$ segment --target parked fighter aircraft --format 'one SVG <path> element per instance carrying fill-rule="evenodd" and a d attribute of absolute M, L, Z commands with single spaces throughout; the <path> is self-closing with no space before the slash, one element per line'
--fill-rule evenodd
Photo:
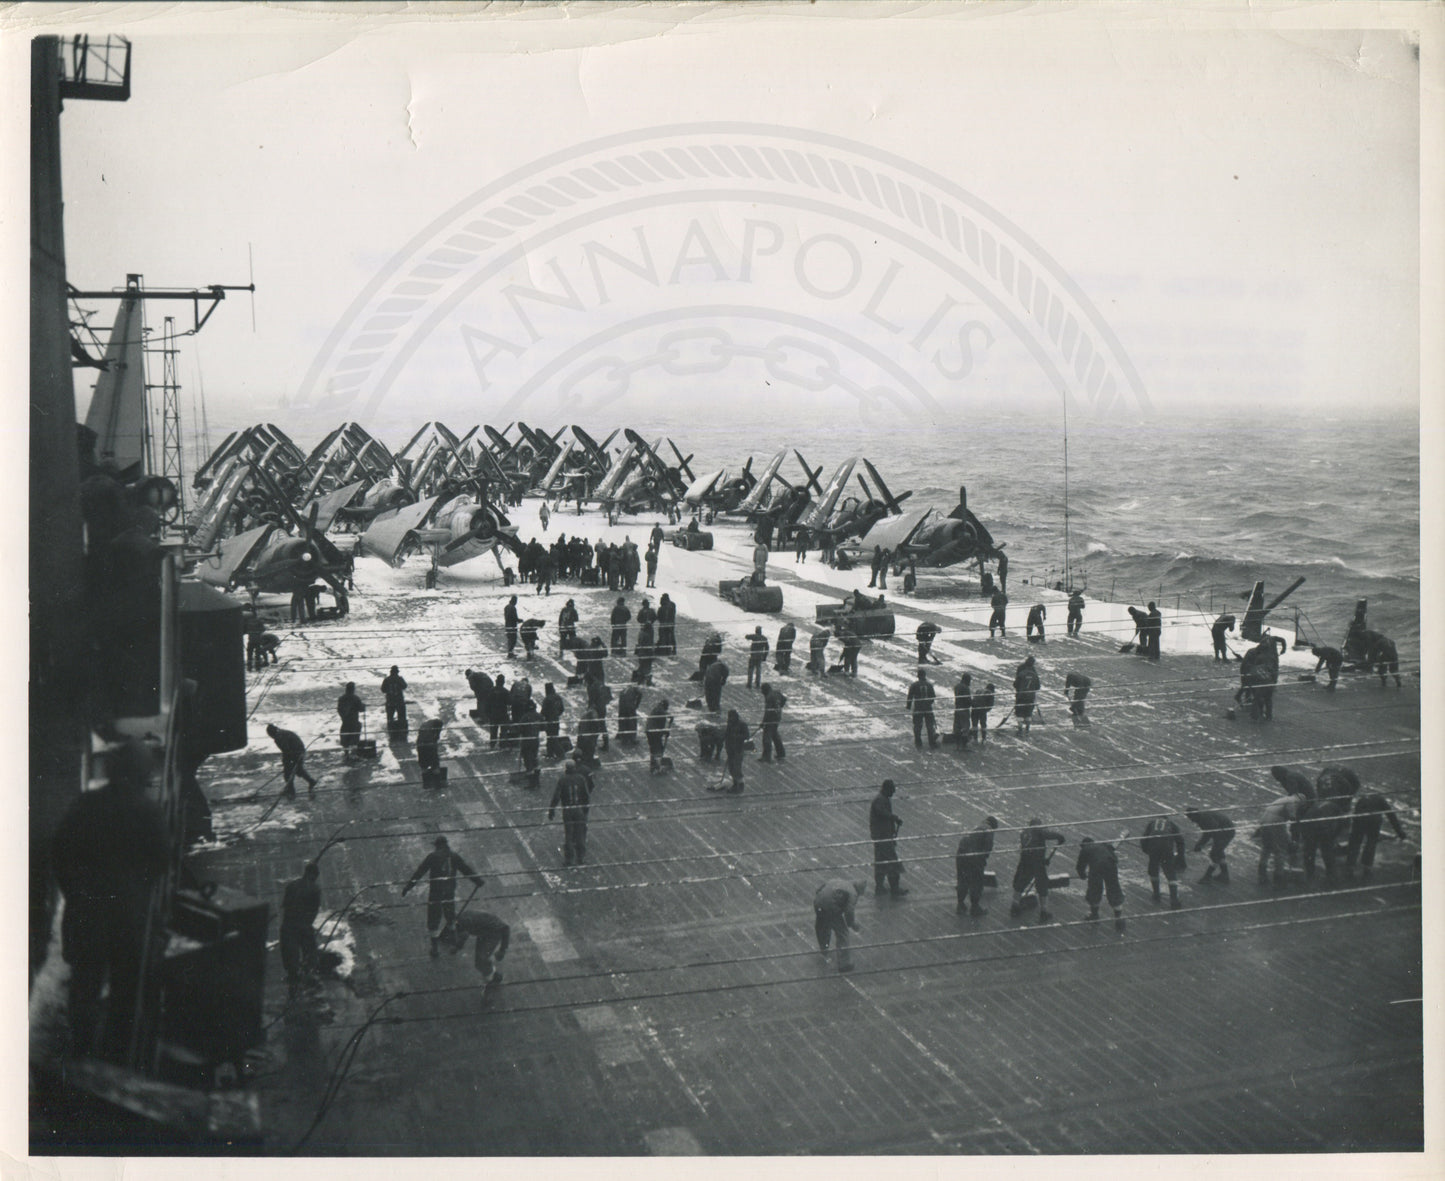
<path fill-rule="evenodd" d="M 838 467 L 825 490 L 819 494 L 819 498 L 798 520 L 799 525 L 813 531 L 823 531 L 857 463 L 857 456 L 843 461 Z"/>
<path fill-rule="evenodd" d="M 491 443 L 489 454 L 510 486 L 532 487 L 547 471 L 561 446 L 556 442 L 565 428 L 559 428 L 556 437 L 533 429 L 518 421 L 499 432 L 489 425 L 482 427 Z M 519 437 L 515 442 L 507 440 L 506 434 L 514 425 L 517 429 Z"/>
<path fill-rule="evenodd" d="M 686 485 L 680 476 L 690 458 L 679 455 L 679 469 L 670 468 L 656 453 L 663 442 L 661 438 L 651 445 L 629 427 L 624 432 L 628 445 L 591 494 L 584 499 L 600 504 L 610 515 L 652 510 L 663 512 L 676 503 Z"/>
<path fill-rule="evenodd" d="M 519 420 L 516 425 L 519 431 L 532 449 L 534 460 L 534 467 L 540 467 L 544 470 L 554 461 L 557 453 L 561 448 L 559 441 L 566 428 L 565 426 L 558 429 L 555 435 L 548 435 L 546 431 L 532 428 Z"/>
<path fill-rule="evenodd" d="M 480 428 L 474 427 L 460 438 L 441 422 L 425 423 L 395 458 L 378 442 L 368 456 L 358 456 L 359 466 L 369 482 L 364 491 L 336 511 L 336 519 L 352 527 L 364 527 L 382 515 L 462 482 L 482 479 L 501 483 L 505 478 L 493 462 L 489 452 L 472 448 L 469 444 Z M 344 447 L 350 445 L 344 435 L 340 441 Z"/>
<path fill-rule="evenodd" d="M 866 548 L 878 546 L 892 553 L 895 564 L 911 563 L 924 568 L 939 568 L 976 559 L 982 572 L 984 560 L 997 555 L 998 549 L 990 533 L 967 508 L 966 488 L 961 487 L 958 505 L 945 517 L 933 508 L 915 509 L 874 525 L 863 538 Z"/>
<path fill-rule="evenodd" d="M 382 443 L 357 424 L 346 423 L 332 432 L 313 449 L 307 461 L 310 478 L 302 498 L 307 513 L 313 501 L 323 506 L 319 526 L 324 533 L 336 519 L 352 523 L 369 520 L 377 513 L 415 498 L 401 477 L 406 469 Z M 352 493 L 343 499 L 338 494 L 343 487 Z"/>
<path fill-rule="evenodd" d="M 451 566 L 489 552 L 501 544 L 516 552 L 520 551 L 516 527 L 510 525 L 504 513 L 474 493 L 459 492 L 452 495 L 433 496 L 377 518 L 362 536 L 362 551 L 396 566 L 412 553 L 431 548 L 436 566 Z"/>
<path fill-rule="evenodd" d="M 887 516 L 901 514 L 901 503 L 912 495 L 909 491 L 895 498 L 889 491 L 881 476 L 868 459 L 862 460 L 876 486 L 877 496 L 860 474 L 858 478 L 865 497 L 834 497 L 834 508 L 822 525 L 809 525 L 815 534 L 829 539 L 834 545 L 867 534 L 873 525 Z"/>
<path fill-rule="evenodd" d="M 199 562 L 194 573 L 204 582 L 226 590 L 239 585 L 253 585 L 266 592 L 296 593 L 312 585 L 319 577 L 339 592 L 343 590 L 340 579 L 350 567 L 349 559 L 342 555 L 318 527 L 319 506 L 314 503 L 307 518 L 298 514 L 277 483 L 259 466 L 251 471 L 250 485 L 271 507 L 270 512 L 288 523 L 295 532 L 288 533 L 274 520 L 257 524 L 217 542 L 215 554 Z"/>
<path fill-rule="evenodd" d="M 693 456 L 684 457 L 673 442 L 668 442 L 679 462 L 676 468 L 669 466 L 658 453 L 662 438 L 655 444 L 649 444 L 633 430 L 629 428 L 623 432 L 631 444 L 624 458 L 631 464 L 619 486 L 604 496 L 600 490 L 595 496 L 611 514 L 633 513 L 646 511 L 667 512 L 678 503 L 692 478 L 689 462 Z M 621 460 L 616 470 L 623 468 Z"/>
<path fill-rule="evenodd" d="M 207 551 L 218 539 L 262 523 L 282 524 L 282 507 L 257 483 L 256 473 L 263 473 L 279 488 L 278 499 L 290 508 L 300 498 L 305 459 L 289 438 L 262 425 L 235 433 L 208 461 L 203 495 L 189 514 L 190 543 L 195 550 Z"/>
<path fill-rule="evenodd" d="M 762 474 L 753 481 L 750 488 L 738 503 L 722 511 L 749 514 L 757 513 L 762 508 L 775 480 L 787 487 L 787 482 L 779 476 L 779 471 L 787 453 L 787 448 L 783 447 L 770 459 Z M 804 462 L 805 473 L 809 470 Z"/>
<path fill-rule="evenodd" d="M 602 480 L 587 499 L 604 503 L 620 489 L 625 479 L 632 474 L 638 450 L 637 444 L 629 440 L 626 448 L 612 465 Z"/>
<path fill-rule="evenodd" d="M 709 508 L 717 512 L 729 512 L 737 510 L 748 498 L 761 481 L 751 473 L 753 458 L 749 457 L 741 471 L 733 476 L 726 467 L 704 474 L 691 482 L 683 493 L 683 504 L 694 510 Z M 777 453 L 770 462 L 772 478 L 786 454 L 786 447 Z"/>
<path fill-rule="evenodd" d="M 737 511 L 745 515 L 750 523 L 772 525 L 778 545 L 786 545 L 800 525 L 801 519 L 808 515 L 814 505 L 813 494 L 824 496 L 824 487 L 818 482 L 823 470 L 821 465 L 814 470 L 795 448 L 794 453 L 803 470 L 805 478 L 801 484 L 791 484 L 780 475 L 775 474 L 772 495 L 756 503 L 756 508 L 749 508 L 751 497 L 738 507 Z"/>
<path fill-rule="evenodd" d="M 668 438 L 667 442 L 678 461 L 676 468 L 671 466 L 659 455 L 662 440 L 650 445 L 635 431 L 629 428 L 624 431 L 625 436 L 638 445 L 642 461 L 662 487 L 676 498 L 680 498 L 695 477 L 689 466 L 692 455 L 684 457 L 673 441 Z"/>
<path fill-rule="evenodd" d="M 614 429 L 600 445 L 582 427 L 571 425 L 573 439 L 563 447 L 542 479 L 534 490 L 545 496 L 581 501 L 586 499 L 591 489 L 600 484 L 613 465 L 606 449 L 621 429 Z"/>
<path fill-rule="evenodd" d="M 242 430 L 232 432 L 195 471 L 192 478 L 192 486 L 200 491 L 211 488 L 217 480 L 222 480 L 235 465 L 261 464 L 277 479 L 297 473 L 306 467 L 306 457 L 288 436 L 273 424 L 257 424 Z"/>

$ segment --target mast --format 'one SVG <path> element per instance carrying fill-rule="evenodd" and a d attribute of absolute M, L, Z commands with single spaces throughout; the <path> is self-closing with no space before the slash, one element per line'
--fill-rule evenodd
<path fill-rule="evenodd" d="M 176 353 L 174 317 L 165 316 L 161 348 L 162 362 L 162 476 L 172 481 L 177 491 L 176 519 L 184 523 L 186 510 L 183 471 L 181 420 L 179 405 L 179 386 L 175 363 Z"/>
<path fill-rule="evenodd" d="M 1068 438 L 1067 427 L 1067 396 L 1063 404 L 1063 479 L 1064 499 L 1065 589 L 1071 593 L 1073 589 L 1072 580 L 1069 500 Z"/>

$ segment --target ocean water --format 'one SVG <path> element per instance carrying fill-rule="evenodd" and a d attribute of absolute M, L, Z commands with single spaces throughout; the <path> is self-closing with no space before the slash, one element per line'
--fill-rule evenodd
<path fill-rule="evenodd" d="M 1339 644 L 1358 598 L 1368 598 L 1370 623 L 1413 653 L 1418 652 L 1420 596 L 1419 437 L 1415 418 L 1245 417 L 1174 414 L 1126 422 L 1071 418 L 1068 429 L 1068 504 L 1071 569 L 1097 595 L 1218 611 L 1243 607 L 1238 596 L 1262 578 L 1271 597 L 1301 575 L 1307 580 L 1284 604 L 1302 609 L 1305 634 Z M 895 495 L 912 489 L 913 502 L 951 510 L 966 485 L 969 507 L 1010 552 L 1010 578 L 1056 582 L 1065 565 L 1064 420 L 1001 414 L 948 425 L 853 426 L 787 422 L 762 430 L 754 423 L 655 423 L 695 457 L 694 472 L 760 455 L 755 467 L 785 441 L 830 475 L 839 460 L 856 453 L 869 457 Z M 800 472 L 791 455 L 781 470 L 791 480 Z M 1281 625 L 1294 617 L 1282 607 Z"/>

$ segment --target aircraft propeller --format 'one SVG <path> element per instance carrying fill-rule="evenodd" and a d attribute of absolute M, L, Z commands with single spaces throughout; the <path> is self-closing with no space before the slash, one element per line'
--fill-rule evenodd
<path fill-rule="evenodd" d="M 669 438 L 668 443 L 678 460 L 680 469 L 686 474 L 688 482 L 692 482 L 696 478 L 690 468 L 689 463 L 694 456 L 690 454 L 684 458 L 680 450 L 676 445 L 674 441 Z"/>
<path fill-rule="evenodd" d="M 901 513 L 901 502 L 910 496 L 912 492 L 906 492 L 903 496 L 895 498 L 890 492 L 875 467 L 865 457 L 864 464 L 878 489 L 882 500 L 890 512 L 896 514 Z"/>
<path fill-rule="evenodd" d="M 806 477 L 805 486 L 813 489 L 819 496 L 823 495 L 824 490 L 818 479 L 824 469 L 821 464 L 816 470 L 811 469 L 807 462 L 798 450 L 794 448 L 794 453 L 803 469 Z"/>

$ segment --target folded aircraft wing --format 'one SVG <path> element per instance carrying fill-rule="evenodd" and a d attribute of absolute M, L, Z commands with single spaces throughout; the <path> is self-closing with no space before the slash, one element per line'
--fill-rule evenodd
<path fill-rule="evenodd" d="M 223 589 L 229 588 L 269 539 L 276 526 L 267 524 L 230 537 L 220 542 L 215 555 L 198 564 L 196 574 L 204 582 Z"/>
<path fill-rule="evenodd" d="M 856 456 L 841 463 L 821 498 L 800 524 L 810 529 L 819 529 L 826 526 L 835 506 L 850 478 L 857 461 Z"/>
<path fill-rule="evenodd" d="M 191 544 L 197 549 L 203 551 L 210 549 L 227 523 L 227 516 L 241 492 L 242 486 L 251 478 L 251 466 L 247 463 L 235 461 L 226 468 L 223 476 L 213 484 L 201 506 L 192 519 L 196 522 L 191 538 Z"/>
<path fill-rule="evenodd" d="M 754 512 L 761 506 L 771 483 L 776 476 L 787 454 L 787 448 L 783 447 L 770 460 L 754 486 L 740 503 L 735 511 L 742 513 Z"/>
<path fill-rule="evenodd" d="M 866 534 L 864 539 L 867 546 L 879 546 L 895 554 L 900 553 L 937 511 L 932 508 L 919 508 L 877 522 Z"/>
<path fill-rule="evenodd" d="M 628 447 L 609 471 L 602 482 L 593 494 L 593 499 L 602 500 L 613 495 L 630 472 L 632 460 L 637 450 L 637 443 L 629 443 Z"/>
<path fill-rule="evenodd" d="M 542 478 L 538 486 L 544 492 L 550 490 L 561 471 L 574 446 L 573 441 L 568 441 L 558 452 L 554 462 Z"/>
<path fill-rule="evenodd" d="M 379 516 L 368 528 L 362 536 L 362 548 L 364 553 L 381 558 L 389 564 L 394 564 L 409 534 L 418 529 L 429 515 L 439 498 L 432 496 L 418 502 Z"/>
<path fill-rule="evenodd" d="M 718 469 L 700 476 L 691 482 L 685 491 L 683 498 L 686 503 L 693 504 L 698 502 L 709 493 L 724 474 L 724 469 Z"/>
<path fill-rule="evenodd" d="M 314 504 L 316 512 L 314 527 L 319 533 L 325 533 L 330 527 L 340 509 L 350 503 L 356 492 L 364 486 L 367 481 L 361 480 L 335 490 L 318 499 L 311 502 L 303 509 L 302 516 L 309 517 Z"/>

